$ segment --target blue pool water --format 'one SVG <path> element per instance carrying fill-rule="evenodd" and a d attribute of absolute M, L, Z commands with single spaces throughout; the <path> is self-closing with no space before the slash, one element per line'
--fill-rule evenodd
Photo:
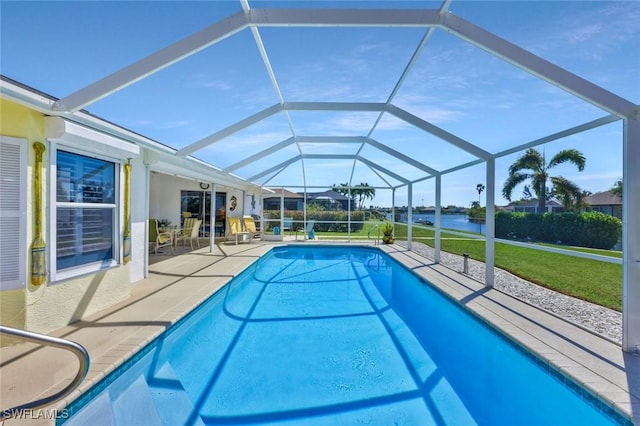
<path fill-rule="evenodd" d="M 558 373 L 546 371 L 541 362 L 495 332 L 376 248 L 303 246 L 276 248 L 151 344 L 145 350 L 69 407 L 72 416 L 64 425 L 296 424 L 331 425 L 355 424 L 452 425 L 606 425 L 626 422 Z"/>

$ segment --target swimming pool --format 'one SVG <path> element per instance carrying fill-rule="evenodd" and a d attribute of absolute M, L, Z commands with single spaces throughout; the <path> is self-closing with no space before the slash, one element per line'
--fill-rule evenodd
<path fill-rule="evenodd" d="M 390 424 L 589 425 L 625 423 L 625 419 L 605 410 L 595 398 L 585 398 L 586 392 L 552 371 L 545 371 L 534 357 L 508 341 L 376 248 L 319 246 L 277 247 L 150 345 L 69 407 L 72 416 L 64 425 L 107 424 L 125 425 L 180 424 L 361 424 Z"/>

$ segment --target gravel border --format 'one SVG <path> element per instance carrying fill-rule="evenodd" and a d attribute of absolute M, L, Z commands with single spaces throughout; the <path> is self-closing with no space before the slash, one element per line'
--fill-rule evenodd
<path fill-rule="evenodd" d="M 495 279 L 494 288 L 536 307 L 551 313 L 561 318 L 593 332 L 621 346 L 622 336 L 622 313 L 553 291 L 515 276 L 507 271 L 495 268 Z M 462 256 L 441 251 L 441 264 L 455 271 L 462 273 L 463 269 L 463 260 Z M 485 264 L 469 258 L 468 265 L 468 276 L 484 284 Z M 429 259 L 434 260 L 434 249 L 426 244 L 413 241 L 412 246 L 412 251 Z M 407 248 L 407 241 L 396 241 L 397 245 Z"/>

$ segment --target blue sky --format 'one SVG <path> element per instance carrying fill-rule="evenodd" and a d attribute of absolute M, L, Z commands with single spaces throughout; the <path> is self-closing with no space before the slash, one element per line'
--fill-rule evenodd
<path fill-rule="evenodd" d="M 190 34 L 243 9 L 239 1 L 71 2 L 1 1 L 0 71 L 5 75 L 60 99 Z M 391 103 L 490 152 L 495 153 L 601 117 L 608 114 L 440 29 L 436 31 L 428 42 Z M 179 149 L 279 102 L 251 31 L 247 29 L 86 107 L 90 112 L 175 148 Z M 636 104 L 640 103 L 640 3 L 584 1 L 452 1 L 449 11 Z M 427 29 L 423 28 L 258 28 L 284 101 L 335 102 L 385 102 Z M 473 156 L 387 113 L 374 128 L 379 113 L 290 111 L 288 117 L 282 112 L 196 152 L 195 156 L 223 168 L 291 137 L 292 129 L 300 136 L 367 136 L 439 171 L 473 160 Z M 583 152 L 588 161 L 583 173 L 568 165 L 554 168 L 554 172 L 575 181 L 582 189 L 596 192 L 609 189 L 622 174 L 622 121 L 537 147 L 549 157 L 562 149 L 575 148 Z M 394 178 L 374 173 L 368 166 L 348 160 L 304 160 L 307 185 L 324 187 L 350 180 L 377 186 L 399 183 Z M 443 176 L 442 204 L 466 206 L 478 198 L 476 184 L 485 182 L 485 166 L 480 165 Z M 287 147 L 233 173 L 247 179 L 302 152 L 315 153 L 355 154 L 361 145 L 304 143 Z M 249 1 L 251 8 L 284 7 L 439 8 L 442 3 L 429 1 L 285 2 Z M 375 163 L 411 180 L 423 178 L 424 173 L 368 145 L 360 153 Z M 289 187 L 303 184 L 300 161 L 279 172 L 259 178 L 268 185 Z M 434 178 L 413 185 L 414 205 L 434 205 Z M 496 160 L 496 203 L 502 205 L 501 187 L 518 153 Z M 374 205 L 391 205 L 390 191 L 379 189 Z M 407 205 L 406 189 L 396 190 L 396 205 Z M 521 186 L 514 191 L 514 198 L 520 198 Z"/>

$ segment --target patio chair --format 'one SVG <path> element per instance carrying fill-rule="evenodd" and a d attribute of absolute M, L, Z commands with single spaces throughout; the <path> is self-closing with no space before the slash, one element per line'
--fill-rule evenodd
<path fill-rule="evenodd" d="M 173 253 L 173 245 L 172 234 L 168 232 L 160 232 L 157 219 L 149 219 L 149 250 L 153 249 L 155 254 L 158 255 L 158 249 L 169 246 Z"/>
<path fill-rule="evenodd" d="M 183 241 L 183 245 L 185 245 L 186 240 L 189 239 L 192 251 L 194 249 L 193 244 L 194 239 L 200 249 L 199 238 L 200 227 L 203 221 L 196 219 L 190 223 L 191 227 L 187 234 L 186 229 L 176 239 L 176 246 L 178 241 Z"/>
<path fill-rule="evenodd" d="M 227 217 L 228 227 L 227 241 L 235 241 L 236 245 L 240 242 L 251 242 L 252 236 L 251 232 L 242 231 L 241 222 L 239 217 Z"/>
<path fill-rule="evenodd" d="M 245 232 L 249 232 L 251 234 L 250 239 L 256 238 L 254 237 L 260 233 L 257 229 L 256 223 L 253 217 L 251 216 L 243 216 L 243 220 L 244 228 Z"/>
<path fill-rule="evenodd" d="M 308 220 L 306 224 L 304 231 L 305 238 L 307 238 L 311 240 L 315 239 L 315 235 L 313 229 L 316 221 L 314 220 Z"/>
<path fill-rule="evenodd" d="M 182 226 L 182 229 L 180 233 L 180 236 L 186 235 L 189 236 L 191 232 L 191 230 L 195 223 L 198 219 L 191 217 L 187 217 L 189 218 L 184 218 Z"/>

